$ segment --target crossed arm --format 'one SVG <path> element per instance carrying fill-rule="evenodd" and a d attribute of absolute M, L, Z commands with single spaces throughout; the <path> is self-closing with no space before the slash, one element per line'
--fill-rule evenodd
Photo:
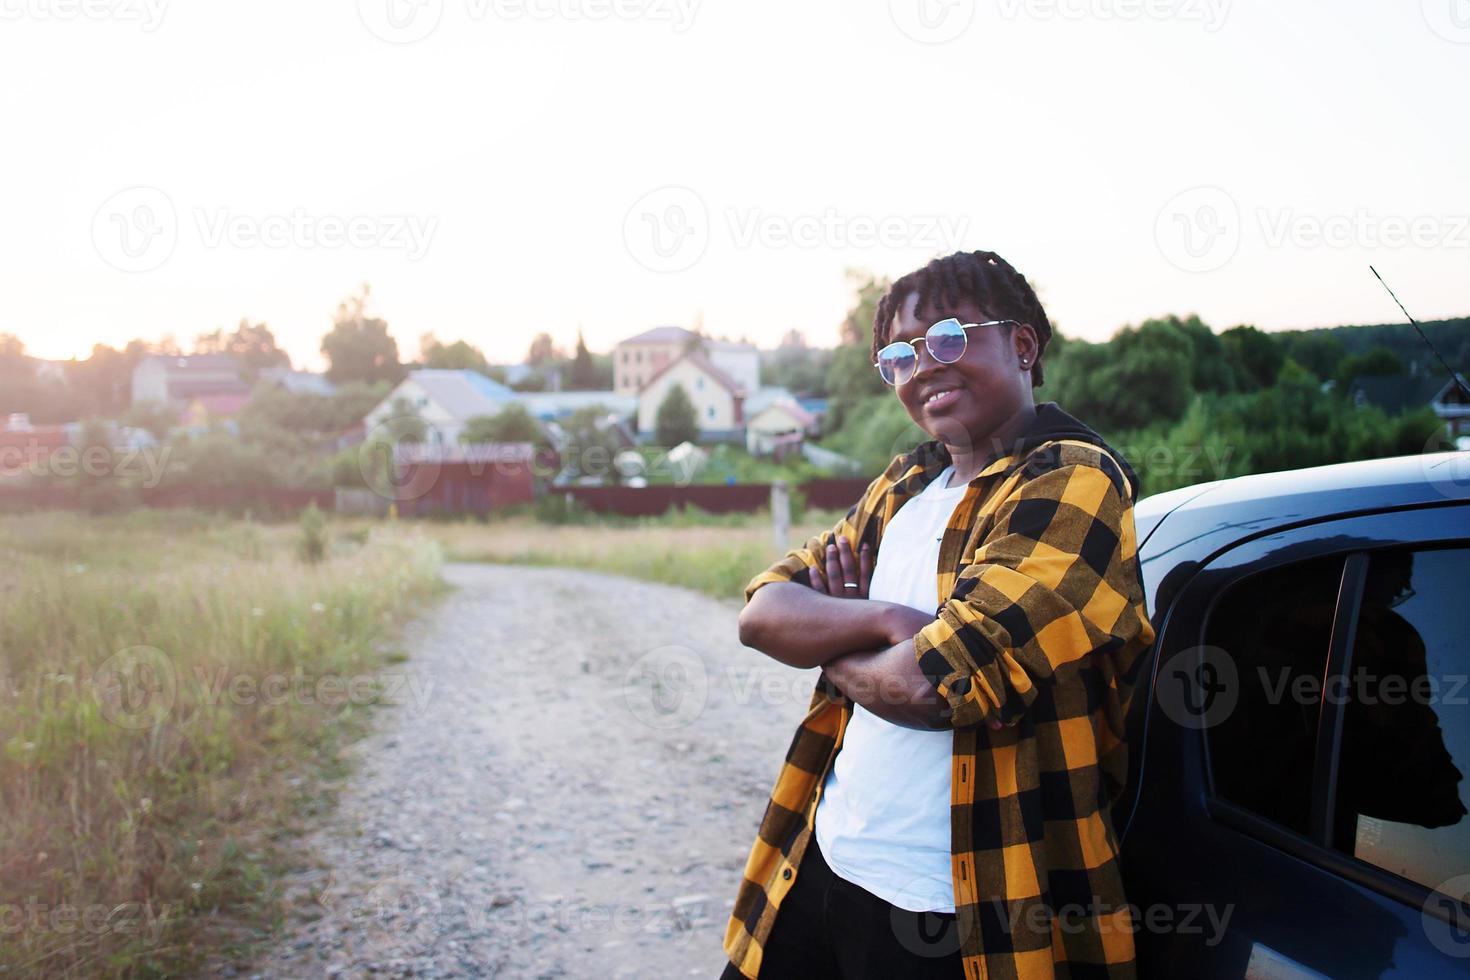
<path fill-rule="evenodd" d="M 855 557 L 845 536 L 838 535 L 836 544 L 827 548 L 824 566 L 810 570 L 811 587 L 795 582 L 772 582 L 758 589 L 739 615 L 740 641 L 783 663 L 802 668 L 821 667 L 828 679 L 848 698 L 891 723 L 910 728 L 934 729 L 947 727 L 948 704 L 918 667 L 913 636 L 934 619 L 930 614 L 906 605 L 867 599 L 873 561 L 866 544 Z"/>

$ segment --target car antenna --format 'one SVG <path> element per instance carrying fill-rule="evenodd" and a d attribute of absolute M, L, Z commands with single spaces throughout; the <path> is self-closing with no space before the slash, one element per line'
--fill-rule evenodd
<path fill-rule="evenodd" d="M 1452 379 L 1466 398 L 1470 398 L 1470 389 L 1459 373 L 1452 368 L 1425 334 L 1419 324 L 1408 312 L 1391 288 L 1371 264 L 1369 268 L 1384 287 L 1416 330 L 1421 338 L 1449 374 Z"/>

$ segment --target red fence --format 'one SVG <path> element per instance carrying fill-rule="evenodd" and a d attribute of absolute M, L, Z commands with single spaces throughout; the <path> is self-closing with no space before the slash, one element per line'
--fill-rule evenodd
<path fill-rule="evenodd" d="M 26 486 L 0 486 L 0 510 L 39 509 L 90 510 L 132 505 L 160 508 L 186 507 L 281 514 L 298 512 L 312 502 L 325 511 L 335 507 L 334 491 L 234 487 L 141 489 L 131 499 L 103 500 L 89 497 L 73 486 Z M 658 516 L 673 507 L 694 507 L 712 513 L 754 512 L 770 505 L 771 487 L 765 483 L 630 487 L 624 486 L 589 486 L 553 488 L 546 492 L 566 496 L 592 512 L 626 516 Z M 515 504 L 531 503 L 534 492 L 529 468 L 520 467 L 509 473 L 471 474 L 461 466 L 447 465 L 425 480 L 423 490 L 408 484 L 395 501 L 403 517 L 430 514 L 484 514 Z M 869 484 L 866 479 L 815 479 L 797 486 L 808 507 L 846 510 L 857 502 Z"/>
<path fill-rule="evenodd" d="M 90 495 L 76 486 L 38 485 L 0 486 L 0 509 L 51 509 L 74 510 L 108 509 L 138 505 L 151 508 L 191 508 L 280 513 L 294 513 L 314 502 L 320 509 L 331 510 L 335 503 L 333 490 L 232 487 L 201 488 L 173 487 L 143 488 L 119 495 L 107 484 L 99 486 L 100 493 Z"/>
<path fill-rule="evenodd" d="M 565 494 L 592 512 L 631 516 L 656 516 L 673 507 L 690 506 L 712 513 L 752 512 L 769 505 L 772 486 L 763 484 L 658 485 L 642 487 L 610 486 L 592 486 L 556 488 L 549 492 Z M 857 502 L 870 483 L 864 479 L 833 479 L 811 480 L 795 488 L 804 495 L 808 507 L 847 509 Z"/>

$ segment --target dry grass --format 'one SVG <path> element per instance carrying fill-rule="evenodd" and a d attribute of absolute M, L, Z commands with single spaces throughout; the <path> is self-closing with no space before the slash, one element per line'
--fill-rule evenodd
<path fill-rule="evenodd" d="M 717 597 L 741 601 L 746 583 L 780 556 L 768 514 L 722 518 L 677 516 L 605 524 L 547 525 L 526 518 L 479 524 L 428 525 L 424 530 L 439 539 L 449 560 L 513 563 L 593 569 L 687 587 Z M 790 542 L 796 544 L 836 524 L 841 514 L 834 511 L 813 511 L 791 529 Z"/>
<path fill-rule="evenodd" d="M 207 951 L 249 944 L 269 927 L 275 914 L 274 883 L 283 835 L 322 804 L 317 781 L 337 766 L 337 748 L 360 732 L 380 695 L 374 673 L 394 656 L 386 646 L 401 620 L 439 588 L 437 547 L 423 534 L 400 528 L 331 529 L 331 554 L 320 564 L 306 564 L 296 556 L 300 530 L 179 513 L 145 513 L 105 519 L 53 513 L 0 518 L 0 902 L 0 974 L 53 976 L 155 976 L 185 971 Z"/>

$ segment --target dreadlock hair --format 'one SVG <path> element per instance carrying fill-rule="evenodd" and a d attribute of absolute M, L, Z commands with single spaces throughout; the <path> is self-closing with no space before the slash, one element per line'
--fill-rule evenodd
<path fill-rule="evenodd" d="M 873 324 L 872 358 L 876 361 L 879 350 L 889 342 L 893 320 L 899 306 L 910 293 L 918 293 L 917 309 L 923 310 L 933 305 L 947 306 L 968 299 L 995 319 L 1011 319 L 1031 325 L 1038 337 L 1037 357 L 1031 368 L 1032 387 L 1043 384 L 1043 354 L 1052 334 L 1052 327 L 1033 289 L 1024 277 L 999 255 L 988 251 L 960 252 L 932 260 L 927 265 L 896 280 L 878 303 Z"/>

